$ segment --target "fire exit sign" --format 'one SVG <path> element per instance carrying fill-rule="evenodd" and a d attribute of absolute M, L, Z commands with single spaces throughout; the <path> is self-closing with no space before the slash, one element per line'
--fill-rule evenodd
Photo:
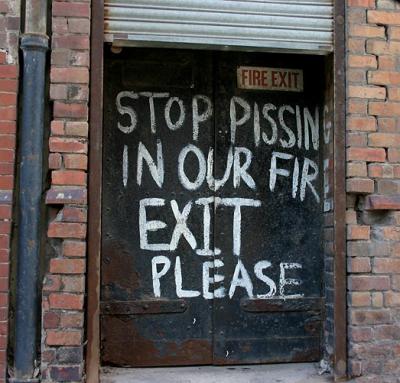
<path fill-rule="evenodd" d="M 238 88 L 243 89 L 258 90 L 284 91 L 289 92 L 303 92 L 303 71 L 295 69 L 272 68 L 264 67 L 252 67 L 242 66 L 237 68 L 237 78 Z"/>

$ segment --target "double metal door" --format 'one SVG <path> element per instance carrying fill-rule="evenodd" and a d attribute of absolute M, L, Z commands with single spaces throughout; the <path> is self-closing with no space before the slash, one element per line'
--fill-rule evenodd
<path fill-rule="evenodd" d="M 104 364 L 127 366 L 149 366 L 262 363 L 318 360 L 320 352 L 322 277 L 322 201 L 321 149 L 323 70 L 320 59 L 300 56 L 165 50 L 127 49 L 118 55 L 108 53 L 105 60 L 102 220 L 101 307 L 102 360 Z M 289 90 L 288 68 L 296 69 L 301 76 L 294 90 Z M 268 81 L 275 81 L 276 87 L 268 89 Z M 272 73 L 263 75 L 262 68 Z"/>

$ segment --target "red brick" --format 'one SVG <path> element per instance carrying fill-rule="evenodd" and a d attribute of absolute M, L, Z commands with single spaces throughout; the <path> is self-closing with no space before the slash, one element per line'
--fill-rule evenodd
<path fill-rule="evenodd" d="M 388 99 L 391 101 L 400 101 L 400 88 L 388 88 Z"/>
<path fill-rule="evenodd" d="M 10 266 L 9 262 L 4 262 L 6 263 L 0 263 L 0 277 L 7 277 L 9 276 Z"/>
<path fill-rule="evenodd" d="M 63 246 L 63 255 L 67 257 L 84 257 L 86 254 L 86 242 L 76 241 L 64 241 Z"/>
<path fill-rule="evenodd" d="M 64 84 L 51 84 L 50 87 L 50 99 L 55 100 L 64 100 L 68 98 L 68 86 Z"/>
<path fill-rule="evenodd" d="M 13 175 L 14 173 L 14 164 L 10 163 L 0 163 L 0 175 Z"/>
<path fill-rule="evenodd" d="M 400 326 L 398 325 L 394 325 L 390 324 L 392 325 L 384 325 L 376 326 L 374 329 L 374 338 L 378 340 L 393 340 L 393 339 L 397 340 L 399 339 L 400 331 Z"/>
<path fill-rule="evenodd" d="M 360 98 L 373 99 L 385 99 L 386 97 L 386 88 L 382 87 L 360 86 L 350 85 L 348 89 L 348 97 Z"/>
<path fill-rule="evenodd" d="M 14 180 L 13 176 L 7 175 L 0 175 L 0 190 L 13 190 Z"/>
<path fill-rule="evenodd" d="M 9 135 L 0 135 L 0 147 L 3 149 L 10 149 L 15 150 L 16 141 L 15 136 L 16 135 L 11 134 Z"/>
<path fill-rule="evenodd" d="M 350 293 L 349 294 L 349 304 L 353 307 L 366 307 L 370 306 L 371 302 L 371 294 L 368 292 L 352 292 Z"/>
<path fill-rule="evenodd" d="M 51 238 L 75 238 L 84 239 L 86 236 L 86 224 L 78 223 L 67 223 L 53 222 L 49 224 L 48 235 Z"/>
<path fill-rule="evenodd" d="M 386 164 L 369 164 L 368 167 L 368 175 L 369 177 L 378 178 L 393 178 L 394 175 L 393 166 Z"/>
<path fill-rule="evenodd" d="M 385 292 L 384 294 L 384 298 L 385 306 L 388 307 L 399 307 L 400 305 L 400 293 L 394 292 Z M 397 334 L 398 337 L 400 334 L 398 333 Z"/>
<path fill-rule="evenodd" d="M 400 25 L 399 14 L 398 12 L 392 12 L 380 10 L 368 10 L 367 15 L 368 22 L 371 23 L 389 25 Z"/>
<path fill-rule="evenodd" d="M 54 116 L 60 118 L 64 117 L 67 118 L 75 118 L 77 119 L 82 118 L 87 119 L 88 115 L 88 108 L 86 104 L 70 103 L 66 103 L 58 101 L 54 101 Z"/>
<path fill-rule="evenodd" d="M 86 184 L 86 173 L 82 171 L 72 170 L 56 170 L 52 172 L 52 181 L 53 185 L 70 185 L 85 186 Z"/>
<path fill-rule="evenodd" d="M 11 105 L 15 105 L 16 103 L 17 98 L 15 93 L 0 93 L 0 105 L 6 106 Z"/>
<path fill-rule="evenodd" d="M 365 325 L 384 324 L 388 323 L 391 319 L 390 312 L 386 310 L 378 310 L 374 309 L 370 310 L 366 309 L 358 309 L 351 312 L 351 324 Z"/>
<path fill-rule="evenodd" d="M 347 108 L 348 113 L 363 114 L 367 114 L 367 100 L 359 99 L 348 99 L 347 102 L 348 107 Z"/>
<path fill-rule="evenodd" d="M 352 116 L 354 117 L 349 117 L 347 120 L 347 129 L 353 131 L 376 131 L 376 119 L 372 117 L 358 117 Z"/>
<path fill-rule="evenodd" d="M 68 21 L 68 28 L 69 32 L 74 33 L 80 33 L 89 34 L 90 32 L 90 21 L 89 19 L 77 18 L 69 18 Z"/>
<path fill-rule="evenodd" d="M 53 49 L 61 48 L 64 49 L 89 49 L 90 44 L 89 39 L 89 37 L 85 35 L 65 35 L 63 36 L 59 36 L 53 37 L 52 41 L 52 45 Z"/>
<path fill-rule="evenodd" d="M 396 121 L 396 119 L 394 118 L 388 117 L 384 117 L 382 118 L 378 117 L 378 130 L 383 133 L 383 132 L 392 133 L 390 132 L 394 133 L 397 132 Z"/>
<path fill-rule="evenodd" d="M 396 27 L 392 26 L 389 30 L 390 41 L 391 40 L 400 40 L 400 27 Z"/>
<path fill-rule="evenodd" d="M 82 276 L 63 276 L 62 278 L 63 290 L 67 292 L 82 293 L 85 291 L 85 278 Z"/>
<path fill-rule="evenodd" d="M 352 273 L 369 273 L 371 270 L 370 258 L 366 257 L 353 257 L 348 259 L 348 271 Z"/>
<path fill-rule="evenodd" d="M 50 272 L 57 274 L 81 274 L 85 272 L 85 259 L 66 259 L 54 258 L 50 260 Z"/>
<path fill-rule="evenodd" d="M 51 293 L 49 296 L 50 308 L 54 309 L 75 310 L 80 310 L 83 308 L 84 298 L 83 294 L 56 293 Z"/>
<path fill-rule="evenodd" d="M 396 62 L 395 57 L 391 56 L 379 56 L 378 59 L 378 68 L 383 71 L 394 71 L 396 68 Z"/>
<path fill-rule="evenodd" d="M 373 336 L 373 333 L 371 327 L 351 327 L 349 334 L 351 340 L 357 342 L 364 342 L 372 340 Z"/>
<path fill-rule="evenodd" d="M 396 72 L 387 71 L 383 71 L 379 70 L 380 71 L 369 71 L 368 74 L 368 82 L 369 84 L 380 85 L 389 85 L 393 86 L 398 85 L 400 84 L 400 73 Z"/>
<path fill-rule="evenodd" d="M 398 258 L 393 259 L 389 258 L 376 258 L 374 261 L 373 269 L 374 273 L 400 273 L 400 259 Z"/>
<path fill-rule="evenodd" d="M 88 159 L 86 155 L 80 154 L 67 154 L 65 155 L 64 156 L 64 163 L 66 168 L 69 169 L 74 169 L 87 170 L 87 165 Z"/>
<path fill-rule="evenodd" d="M 72 138 L 50 137 L 49 144 L 49 148 L 51 152 L 66 153 L 80 153 L 84 154 L 87 153 L 88 149 L 87 141 L 83 139 Z"/>
<path fill-rule="evenodd" d="M 389 162 L 397 163 L 400 162 L 400 149 L 390 148 L 388 150 L 388 158 Z"/>
<path fill-rule="evenodd" d="M 390 42 L 375 40 L 368 40 L 367 43 L 367 52 L 376 55 L 395 55 L 400 53 L 400 42 L 396 42 L 394 41 Z"/>
<path fill-rule="evenodd" d="M 375 1 L 373 0 L 348 0 L 346 4 L 350 7 L 355 7 L 370 8 L 374 8 L 375 6 Z"/>
<path fill-rule="evenodd" d="M 385 226 L 387 227 L 382 227 L 383 235 L 385 239 L 391 240 L 400 241 L 400 227 L 392 226 Z M 400 180 L 397 181 L 400 183 Z M 400 273 L 400 268 L 399 271 Z"/>
<path fill-rule="evenodd" d="M 80 331 L 64 331 L 66 330 L 59 331 L 49 330 L 47 332 L 46 341 L 47 345 L 52 346 L 67 346 L 80 345 L 82 341 L 82 336 Z"/>
<path fill-rule="evenodd" d="M 9 221 L 0 221 L 0 234 L 10 234 L 11 232 L 11 222 Z"/>
<path fill-rule="evenodd" d="M 86 18 L 90 16 L 90 3 L 68 2 L 53 1 L 52 8 L 52 12 L 53 16 L 77 17 Z"/>
<path fill-rule="evenodd" d="M 351 148 L 347 149 L 347 159 L 351 161 L 353 160 L 355 161 L 378 162 L 385 162 L 386 158 L 386 153 L 384 149 L 378 148 Z"/>
<path fill-rule="evenodd" d="M 49 169 L 57 169 L 61 168 L 62 162 L 62 158 L 60 154 L 58 153 L 50 153 L 48 163 L 49 161 Z"/>
<path fill-rule="evenodd" d="M 18 74 L 18 67 L 15 65 L 0 65 L 0 78 L 14 79 L 17 78 Z"/>
<path fill-rule="evenodd" d="M 64 135 L 64 121 L 54 120 L 51 123 L 51 131 L 52 135 L 58 136 L 59 135 Z"/>
<path fill-rule="evenodd" d="M 346 146 L 351 147 L 349 146 L 358 147 L 363 147 L 367 146 L 367 133 L 363 132 L 347 132 L 346 137 Z"/>
<path fill-rule="evenodd" d="M 60 322 L 60 316 L 53 312 L 46 312 L 43 317 L 43 327 L 46 329 L 52 329 L 57 328 Z"/>
<path fill-rule="evenodd" d="M 0 219 L 10 219 L 12 215 L 12 209 L 10 205 L 0 205 Z M 1 263 L 1 259 L 0 261 Z"/>
<path fill-rule="evenodd" d="M 393 195 L 400 193 L 400 180 L 385 180 L 387 179 L 382 180 L 378 179 L 377 182 L 377 190 L 378 194 Z"/>
<path fill-rule="evenodd" d="M 15 121 L 17 117 L 17 110 L 15 106 L 3 106 L 5 107 L 0 107 L 0 113 L 1 119 L 6 121 L 10 120 L 11 121 Z"/>
<path fill-rule="evenodd" d="M 16 122 L 14 121 L 0 121 L 0 134 L 15 134 L 16 132 Z"/>
<path fill-rule="evenodd" d="M 88 137 L 88 123 L 86 122 L 80 122 L 68 121 L 66 124 L 66 135 L 71 136 Z"/>
<path fill-rule="evenodd" d="M 399 147 L 400 145 L 400 134 L 380 133 L 369 133 L 368 138 L 369 146 L 378 147 Z"/>
<path fill-rule="evenodd" d="M 354 275 L 349 277 L 349 289 L 355 291 L 371 291 L 375 290 L 379 291 L 384 290 L 388 290 L 390 287 L 390 278 L 387 276 L 375 276 L 371 275 L 365 276 Z"/>
<path fill-rule="evenodd" d="M 350 177 L 367 177 L 367 167 L 365 162 L 348 162 L 347 165 L 347 176 Z"/>
<path fill-rule="evenodd" d="M 375 56 L 371 55 L 354 55 L 350 54 L 348 57 L 348 64 L 350 68 L 361 68 L 376 69 L 377 67 L 377 60 Z"/>
<path fill-rule="evenodd" d="M 51 81 L 54 83 L 88 83 L 89 79 L 89 72 L 87 68 L 74 67 L 60 68 L 51 68 Z"/>
<path fill-rule="evenodd" d="M 59 291 L 61 288 L 61 276 L 48 274 L 44 279 L 43 286 L 43 291 Z"/>
<path fill-rule="evenodd" d="M 385 31 L 384 27 L 368 25 L 353 24 L 349 26 L 349 35 L 352 36 L 360 37 L 373 38 L 385 38 Z M 355 51 L 351 50 L 349 51 L 353 52 Z"/>
<path fill-rule="evenodd" d="M 82 328 L 84 323 L 84 318 L 83 313 L 62 313 L 61 316 L 61 320 L 60 324 L 62 328 Z"/>
<path fill-rule="evenodd" d="M 62 213 L 62 221 L 65 222 L 87 222 L 87 210 L 84 208 L 67 206 L 63 208 Z"/>
<path fill-rule="evenodd" d="M 389 196 L 373 195 L 371 196 L 367 196 L 366 198 L 365 205 L 365 209 L 368 210 L 400 210 L 400 196 Z"/>
<path fill-rule="evenodd" d="M 354 225 L 349 225 L 347 228 L 347 238 L 350 240 L 369 240 L 370 238 L 370 226 Z"/>

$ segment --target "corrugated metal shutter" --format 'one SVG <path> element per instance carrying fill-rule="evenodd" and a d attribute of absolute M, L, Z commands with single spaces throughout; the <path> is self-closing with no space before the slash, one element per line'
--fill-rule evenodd
<path fill-rule="evenodd" d="M 180 46 L 187 44 L 197 47 L 211 47 L 220 48 L 224 46 L 262 50 L 282 50 L 310 52 L 323 54 L 332 51 L 333 39 L 333 0 L 105 0 L 105 40 L 120 45 L 149 46 Z"/>

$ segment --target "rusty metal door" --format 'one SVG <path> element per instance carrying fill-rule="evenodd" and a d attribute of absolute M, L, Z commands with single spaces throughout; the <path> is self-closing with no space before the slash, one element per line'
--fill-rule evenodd
<path fill-rule="evenodd" d="M 290 56 L 162 50 L 128 49 L 119 54 L 106 53 L 105 68 L 102 223 L 101 316 L 102 362 L 109 365 L 142 366 L 260 363 L 318 360 L 320 351 L 322 276 L 321 199 L 322 185 L 319 142 L 322 125 L 323 64 L 317 59 L 296 57 L 294 67 Z M 253 89 L 239 85 L 239 70 L 243 68 L 298 68 L 304 78 L 304 89 L 289 90 L 285 70 L 277 71 L 281 90 Z"/>

